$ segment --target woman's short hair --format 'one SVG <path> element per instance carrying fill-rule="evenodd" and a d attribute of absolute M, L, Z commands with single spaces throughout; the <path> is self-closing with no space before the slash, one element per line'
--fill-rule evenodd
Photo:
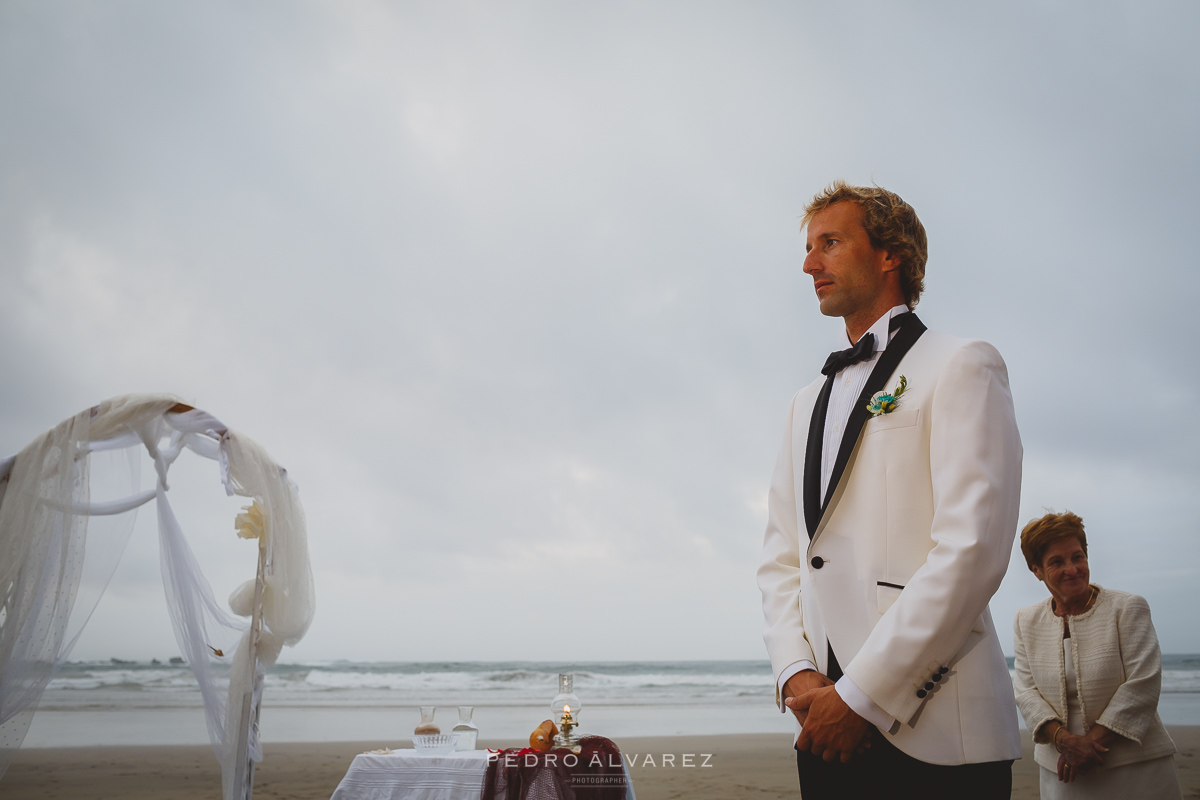
<path fill-rule="evenodd" d="M 866 187 L 851 186 L 838 179 L 816 195 L 806 207 L 801 226 L 802 230 L 817 213 L 838 202 L 849 201 L 858 204 L 863 212 L 863 224 L 872 246 L 900 259 L 900 279 L 905 301 L 910 309 L 915 307 L 924 288 L 924 280 L 928 249 L 926 232 L 914 209 L 897 194 L 878 186 Z"/>
<path fill-rule="evenodd" d="M 1077 538 L 1085 554 L 1087 553 L 1087 541 L 1082 518 L 1068 510 L 1062 513 L 1049 513 L 1028 523 L 1022 531 L 1020 537 L 1021 549 L 1030 570 L 1041 567 L 1044 553 L 1051 545 L 1060 540 L 1072 537 Z"/>

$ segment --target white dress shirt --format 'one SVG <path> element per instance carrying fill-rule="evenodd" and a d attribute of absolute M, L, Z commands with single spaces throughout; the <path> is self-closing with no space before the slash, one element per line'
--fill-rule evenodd
<path fill-rule="evenodd" d="M 891 320 L 894 316 L 910 311 L 902 304 L 893 307 L 872 325 L 867 332 L 874 335 L 874 352 L 870 358 L 845 368 L 835 375 L 826 414 L 822 452 L 820 495 L 822 502 L 826 496 L 843 434 L 854 406 L 862 392 L 871 373 L 893 335 L 889 329 Z M 847 676 L 843 675 L 835 684 L 835 690 L 851 709 L 883 731 L 890 731 L 896 720 L 889 715 L 856 686 Z M 783 670 L 778 681 L 779 697 L 784 698 L 783 689 L 789 678 L 804 670 L 817 670 L 816 665 L 806 659 L 792 664 Z M 836 350 L 854 347 L 843 327 Z M 785 713 L 788 709 L 781 702 L 780 710 Z"/>

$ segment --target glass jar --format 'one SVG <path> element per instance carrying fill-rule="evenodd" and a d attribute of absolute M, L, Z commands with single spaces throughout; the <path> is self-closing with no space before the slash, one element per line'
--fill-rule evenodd
<path fill-rule="evenodd" d="M 434 723 L 434 717 L 436 710 L 436 706 L 420 706 L 421 722 L 414 730 L 414 735 L 436 735 L 441 733 L 440 728 Z"/>
<path fill-rule="evenodd" d="M 455 749 L 459 751 L 475 750 L 478 738 L 478 728 L 472 721 L 474 707 L 468 706 L 458 706 L 458 712 L 459 720 L 452 730 L 456 737 Z"/>

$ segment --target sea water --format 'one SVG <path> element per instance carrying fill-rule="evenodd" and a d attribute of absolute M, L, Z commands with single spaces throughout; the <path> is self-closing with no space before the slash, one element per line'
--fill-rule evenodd
<path fill-rule="evenodd" d="M 267 672 L 260 725 L 263 741 L 373 741 L 390 745 L 405 743 L 419 720 L 418 705 L 436 705 L 444 729 L 450 729 L 459 705 L 473 705 L 481 746 L 497 740 L 522 740 L 549 715 L 559 672 L 575 673 L 575 689 L 582 701 L 579 732 L 617 737 L 789 732 L 792 718 L 776 710 L 771 665 L 765 661 L 619 662 L 563 663 L 537 662 L 333 662 L 280 663 Z M 184 664 L 111 661 L 66 664 L 47 688 L 25 743 L 26 748 L 100 745 L 201 744 L 209 741 L 200 696 L 191 672 Z M 1200 655 L 1164 655 L 1159 713 L 1167 725 L 1200 725 Z"/>

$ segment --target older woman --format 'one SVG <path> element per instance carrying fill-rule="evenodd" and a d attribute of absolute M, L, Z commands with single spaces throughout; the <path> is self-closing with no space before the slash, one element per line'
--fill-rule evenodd
<path fill-rule="evenodd" d="M 1036 744 L 1034 757 L 1040 768 L 1041 798 L 1182 798 L 1173 758 L 1175 747 L 1156 712 L 1161 683 L 1160 650 L 1147 603 L 1142 597 L 1090 584 L 1086 536 L 1081 518 L 1067 511 L 1032 520 L 1021 533 L 1021 549 L 1031 571 L 1046 585 L 1051 598 L 1018 611 L 1014 627 L 1016 700 Z"/>

